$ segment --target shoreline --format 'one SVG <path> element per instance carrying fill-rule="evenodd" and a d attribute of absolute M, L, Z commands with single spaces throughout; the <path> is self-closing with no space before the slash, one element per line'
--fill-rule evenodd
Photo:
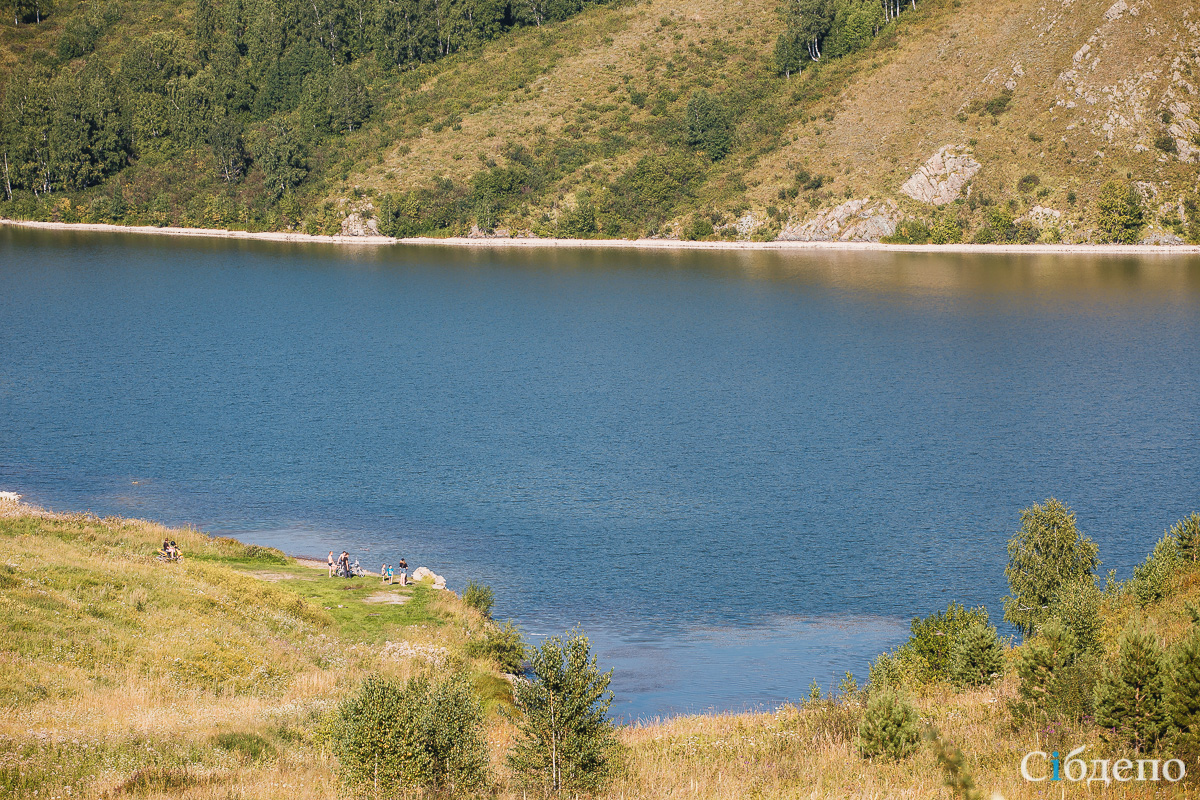
<path fill-rule="evenodd" d="M 488 238 L 450 237 L 445 238 L 417 237 L 397 238 L 382 236 L 313 235 L 293 232 L 251 232 L 201 228 L 130 226 L 96 223 L 70 223 L 0 219 L 0 225 L 43 230 L 141 234 L 184 237 L 200 237 L 299 243 L 351 244 L 373 246 L 396 245 L 484 248 L 540 248 L 731 251 L 812 252 L 816 251 L 974 254 L 1200 256 L 1200 245 L 1039 244 L 1025 245 L 1003 244 L 891 244 L 871 242 L 811 241 L 688 241 L 665 239 L 554 239 L 527 237 L 494 237 Z"/>

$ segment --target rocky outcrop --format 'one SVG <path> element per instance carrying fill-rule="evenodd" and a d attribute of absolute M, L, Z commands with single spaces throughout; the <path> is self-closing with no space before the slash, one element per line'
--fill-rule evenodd
<path fill-rule="evenodd" d="M 433 588 L 443 590 L 446 588 L 446 583 L 445 578 L 435 573 L 426 567 L 418 567 L 411 575 L 412 582 L 432 581 Z"/>
<path fill-rule="evenodd" d="M 1044 227 L 1048 225 L 1057 225 L 1061 220 L 1062 216 L 1062 212 L 1051 208 L 1035 205 L 1028 213 L 1025 218 L 1032 222 L 1039 227 Z"/>
<path fill-rule="evenodd" d="M 968 149 L 962 146 L 948 145 L 939 150 L 902 185 L 900 191 L 918 201 L 938 205 L 950 203 L 962 196 L 964 188 L 981 168 L 981 164 L 974 159 Z"/>
<path fill-rule="evenodd" d="M 781 241 L 835 241 L 876 242 L 895 233 L 896 225 L 901 217 L 894 201 L 884 200 L 856 199 L 848 201 L 834 208 L 823 211 L 812 218 L 798 224 L 790 224 L 782 230 L 777 239 Z"/>
<path fill-rule="evenodd" d="M 368 211 L 352 211 L 341 222 L 341 235 L 348 236 L 380 236 L 377 220 L 372 217 L 365 216 Z"/>

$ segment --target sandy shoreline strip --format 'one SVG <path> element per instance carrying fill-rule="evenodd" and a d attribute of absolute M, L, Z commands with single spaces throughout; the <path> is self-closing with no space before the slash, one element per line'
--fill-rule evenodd
<path fill-rule="evenodd" d="M 776 241 L 764 242 L 718 241 L 695 242 L 665 239 L 647 239 L 629 240 L 614 239 L 478 238 L 454 237 L 445 238 L 366 236 L 330 236 L 283 232 L 250 232 L 216 229 L 117 225 L 93 223 L 65 223 L 0 219 L 0 224 L 18 227 L 65 231 L 148 234 L 187 237 L 205 237 L 301 243 L 347 244 L 373 246 L 396 244 L 484 248 L 598 248 L 617 249 L 806 252 L 819 251 L 991 254 L 1131 255 L 1178 256 L 1200 256 L 1200 245 L 1093 245 L 1047 244 L 1018 245 L 1006 244 L 974 244 L 916 245 L 861 242 L 826 242 Z"/>

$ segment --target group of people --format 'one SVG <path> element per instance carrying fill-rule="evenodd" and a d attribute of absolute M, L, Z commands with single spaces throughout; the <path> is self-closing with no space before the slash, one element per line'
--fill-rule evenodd
<path fill-rule="evenodd" d="M 160 560 L 173 561 L 177 561 L 181 560 L 182 556 L 174 540 L 164 539 L 159 555 Z"/>
<path fill-rule="evenodd" d="M 366 575 L 359 566 L 357 559 L 352 565 L 348 552 L 343 550 L 336 560 L 334 554 L 331 550 L 328 555 L 328 560 L 329 577 L 349 577 Z M 385 584 L 391 585 L 398 573 L 400 586 L 407 585 L 407 573 L 408 565 L 402 557 L 398 563 L 393 565 L 384 563 L 381 568 L 380 575 Z"/>
<path fill-rule="evenodd" d="M 399 585 L 404 587 L 407 583 L 407 573 L 408 565 L 402 557 L 397 564 L 391 565 L 384 563 L 381 568 L 380 574 L 385 585 L 391 585 L 398 570 L 399 578 Z"/>
<path fill-rule="evenodd" d="M 353 577 L 355 573 L 355 569 L 358 565 L 357 559 L 354 565 L 351 565 L 348 552 L 343 550 L 335 561 L 333 552 L 329 551 L 328 557 L 329 577 L 339 576 L 340 577 Z"/>

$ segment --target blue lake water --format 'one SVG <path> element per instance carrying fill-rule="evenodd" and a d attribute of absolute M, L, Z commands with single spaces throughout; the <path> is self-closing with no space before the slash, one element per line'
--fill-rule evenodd
<path fill-rule="evenodd" d="M 615 712 L 626 717 L 770 705 L 804 695 L 812 678 L 828 688 L 847 669 L 864 678 L 869 658 L 904 639 L 909 618 L 959 601 L 1001 614 L 1005 544 L 1023 507 L 1053 495 L 1074 506 L 1082 529 L 1099 542 L 1104 566 L 1126 576 L 1170 524 L 1200 504 L 1200 259 L 861 253 L 665 252 L 343 247 L 0 229 L 0 487 L 54 508 L 145 517 L 316 555 L 346 546 L 372 568 L 400 556 L 445 575 L 453 589 L 474 577 L 496 588 L 498 617 L 514 617 L 534 639 L 579 624 L 593 637 L 603 665 L 614 667 Z"/>

